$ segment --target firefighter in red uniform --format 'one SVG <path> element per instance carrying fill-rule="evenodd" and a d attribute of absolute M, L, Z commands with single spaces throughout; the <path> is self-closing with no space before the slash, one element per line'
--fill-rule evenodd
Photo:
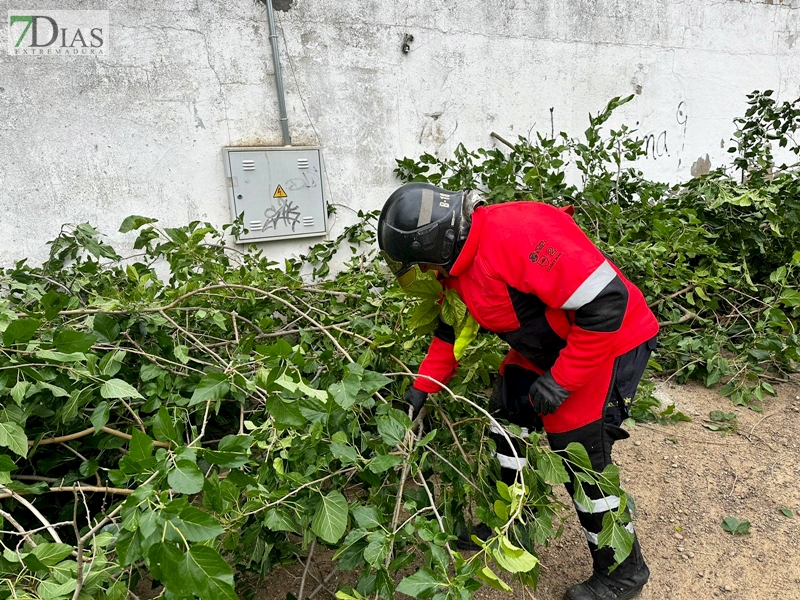
<path fill-rule="evenodd" d="M 500 336 L 511 348 L 501 367 L 491 402 L 506 419 L 528 428 L 542 422 L 552 449 L 560 452 L 571 442 L 580 442 L 586 449 L 596 472 L 610 464 L 613 441 L 628 437 L 621 425 L 654 346 L 659 325 L 640 292 L 573 222 L 571 207 L 561 209 L 539 202 L 515 202 L 484 207 L 479 194 L 471 189 L 454 192 L 421 183 L 410 183 L 397 189 L 384 205 L 378 224 L 378 242 L 386 260 L 402 286 L 412 283 L 416 267 L 438 270 L 442 284 L 457 291 L 479 326 Z M 619 507 L 619 497 L 605 495 L 598 487 L 583 486 L 591 506 L 574 501 L 593 561 L 593 576 L 567 590 L 565 600 L 626 600 L 637 596 L 650 576 L 636 537 L 630 555 L 613 572 L 613 549 L 598 547 L 597 538 L 605 512 Z M 441 321 L 418 372 L 446 385 L 457 370 L 454 330 Z M 404 397 L 418 413 L 429 393 L 440 391 L 440 385 L 419 376 Z M 513 481 L 514 469 L 525 468 L 498 442 L 502 479 Z"/>

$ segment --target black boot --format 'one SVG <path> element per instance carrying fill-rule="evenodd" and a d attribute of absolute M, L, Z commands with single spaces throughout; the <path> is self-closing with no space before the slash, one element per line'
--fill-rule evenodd
<path fill-rule="evenodd" d="M 613 551 L 609 548 L 598 549 L 590 543 L 590 551 L 593 557 L 594 573 L 587 581 L 572 586 L 565 595 L 565 600 L 628 600 L 638 596 L 649 579 L 650 572 L 643 558 L 638 540 L 635 539 L 630 555 L 612 572 L 608 574 L 608 568 L 613 562 Z"/>
<path fill-rule="evenodd" d="M 482 548 L 471 539 L 471 536 L 475 536 L 479 539 L 484 542 L 492 536 L 492 531 L 488 526 L 483 523 L 479 523 L 472 526 L 470 530 L 462 532 L 458 537 L 456 541 L 456 545 L 459 549 L 471 551 L 477 551 Z"/>
<path fill-rule="evenodd" d="M 645 583 L 634 587 L 621 587 L 613 583 L 605 584 L 597 574 L 593 574 L 587 581 L 575 585 L 570 588 L 565 595 L 565 600 L 629 600 L 637 597 L 641 592 Z"/>

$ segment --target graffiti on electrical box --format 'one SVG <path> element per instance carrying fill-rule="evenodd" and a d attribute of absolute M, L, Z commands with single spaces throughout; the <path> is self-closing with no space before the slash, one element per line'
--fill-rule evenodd
<path fill-rule="evenodd" d="M 265 220 L 262 227 L 262 231 L 273 229 L 277 230 L 279 225 L 286 227 L 290 227 L 293 233 L 300 220 L 300 211 L 297 205 L 286 198 L 277 199 L 277 205 L 273 204 L 268 207 L 264 213 Z"/>
<path fill-rule="evenodd" d="M 318 186 L 318 169 L 315 167 L 311 167 L 311 173 L 305 171 L 301 172 L 301 176 L 292 178 L 287 181 L 285 186 L 288 191 L 295 191 L 306 188 L 314 188 Z"/>

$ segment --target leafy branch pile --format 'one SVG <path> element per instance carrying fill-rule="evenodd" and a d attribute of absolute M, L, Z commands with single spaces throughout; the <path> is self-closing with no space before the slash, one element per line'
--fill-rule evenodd
<path fill-rule="evenodd" d="M 1 272 L 0 425 L 0 599 L 134 599 L 136 582 L 149 574 L 165 598 L 230 599 L 254 594 L 244 572 L 268 573 L 278 564 L 312 560 L 317 547 L 335 549 L 338 569 L 355 570 L 354 587 L 340 591 L 340 598 L 394 597 L 395 590 L 421 598 L 467 598 L 484 583 L 509 590 L 499 573 L 512 573 L 535 586 L 539 566 L 533 542 L 544 543 L 559 533 L 562 511 L 550 487 L 575 477 L 577 483 L 597 480 L 610 493 L 620 495 L 617 470 L 592 473 L 586 452 L 577 445 L 563 458 L 538 445 L 538 433 L 522 441 L 532 468 L 512 487 L 491 484 L 496 465 L 482 394 L 500 358 L 498 345 L 480 341 L 464 360 L 465 375 L 437 402 L 433 418 L 412 424 L 405 406 L 397 405 L 426 344 L 404 321 L 414 302 L 396 290 L 371 251 L 357 254 L 334 283 L 306 285 L 298 274 L 302 268 L 324 269 L 338 243 L 374 241 L 374 213 L 337 240 L 314 248 L 310 255 L 279 267 L 258 252 L 243 254 L 225 245 L 225 234 L 201 223 L 161 230 L 151 218 L 128 217 L 120 230 L 135 235 L 136 256 L 123 259 L 87 224 L 67 227 L 51 245 L 50 259 L 40 268 L 21 263 Z M 453 540 L 473 511 L 496 532 L 480 551 L 467 558 L 454 549 Z M 622 509 L 610 516 L 601 540 L 623 557 L 632 546 Z M 304 579 L 297 597 L 312 594 Z"/>
<path fill-rule="evenodd" d="M 494 483 L 498 468 L 487 432 L 486 391 L 505 351 L 497 339 L 480 335 L 465 349 L 458 377 L 430 402 L 430 415 L 412 423 L 400 399 L 427 345 L 437 291 L 423 285 L 413 298 L 398 291 L 367 245 L 374 244 L 374 213 L 367 213 L 361 223 L 280 267 L 259 252 L 240 253 L 224 241 L 239 225 L 218 229 L 198 222 L 169 230 L 144 217 L 128 217 L 120 230 L 133 236 L 136 255 L 122 259 L 89 224 L 65 227 L 41 268 L 21 262 L 0 272 L 0 520 L 0 599 L 134 599 L 138 580 L 150 576 L 165 599 L 250 597 L 254 591 L 248 572 L 264 575 L 280 564 L 314 560 L 322 548 L 334 551 L 338 569 L 353 571 L 353 586 L 339 591 L 339 599 L 394 598 L 395 592 L 439 600 L 466 600 L 483 584 L 506 590 L 509 574 L 534 587 L 540 570 L 535 546 L 559 536 L 564 512 L 551 487 L 571 479 L 578 490 L 589 482 L 624 498 L 615 466 L 593 474 L 584 449 L 573 445 L 561 456 L 506 423 L 506 436 L 518 438 L 529 466 L 513 487 Z M 622 163 L 641 154 L 641 145 L 624 126 L 605 138 L 600 132 L 618 101 L 592 120 L 584 141 L 569 138 L 521 140 L 510 153 L 459 150 L 454 161 L 400 161 L 401 173 L 454 187 L 471 184 L 485 187 L 494 202 L 526 197 L 577 204 L 582 222 L 645 290 L 666 326 L 660 363 L 679 377 L 701 376 L 710 384 L 724 379 L 735 400 L 743 402 L 771 390 L 766 377 L 781 377 L 797 362 L 797 181 L 795 167 L 774 168 L 765 139 L 789 140 L 797 122 L 796 104 L 779 106 L 766 95 L 757 95 L 741 125 L 738 146 L 748 177 L 737 183 L 720 171 L 675 189 L 648 181 Z M 599 539 L 621 560 L 631 550 L 623 504 L 608 515 Z M 491 526 L 495 534 L 476 554 L 462 555 L 452 542 L 476 518 Z M 326 276 L 330 258 L 347 243 L 355 249 L 346 269 L 328 283 L 307 284 L 300 272 Z M 444 311 L 461 330 L 471 327 L 458 299 L 446 298 Z M 569 160 L 584 177 L 581 189 L 565 182 Z M 320 588 L 303 576 L 296 596 L 304 600 Z"/>
<path fill-rule="evenodd" d="M 800 149 L 794 137 L 800 127 L 800 101 L 778 103 L 769 91 L 749 94 L 746 115 L 735 120 L 737 130 L 730 151 L 734 157 L 732 168 L 721 167 L 704 176 L 673 186 L 648 180 L 629 162 L 645 156 L 644 141 L 624 124 L 617 129 L 607 127 L 614 110 L 633 98 L 614 98 L 600 114 L 590 117 L 590 124 L 581 139 L 562 133 L 552 138 L 538 135 L 534 141 L 523 138 L 508 148 L 470 151 L 459 145 L 452 159 L 441 159 L 425 153 L 419 160 L 407 158 L 398 161 L 397 174 L 406 181 L 425 181 L 451 189 L 474 188 L 484 190 L 490 203 L 529 199 L 576 207 L 576 220 L 643 291 L 662 325 L 657 367 L 682 382 L 693 377 L 710 386 L 723 382 L 722 392 L 736 404 L 758 409 L 766 394 L 774 394 L 773 382 L 783 380 L 800 362 L 800 342 L 797 329 L 800 306 L 800 184 L 797 159 Z M 792 163 L 777 165 L 776 152 Z"/>

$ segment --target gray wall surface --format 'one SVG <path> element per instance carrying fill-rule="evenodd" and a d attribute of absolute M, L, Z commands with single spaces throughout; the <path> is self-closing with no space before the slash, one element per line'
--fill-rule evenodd
<path fill-rule="evenodd" d="M 743 113 L 747 93 L 755 89 L 774 89 L 781 100 L 800 96 L 800 51 L 797 46 L 800 12 L 788 0 L 693 2 L 670 0 L 575 0 L 483 0 L 294 0 L 289 10 L 276 12 L 292 144 L 323 146 L 331 202 L 340 205 L 330 235 L 355 219 L 352 210 L 378 208 L 397 182 L 392 172 L 397 158 L 429 152 L 448 157 L 460 141 L 470 148 L 496 146 L 491 130 L 511 139 L 537 131 L 580 133 L 587 127 L 587 113 L 597 113 L 612 96 L 636 94 L 615 118 L 653 136 L 650 155 L 639 163 L 648 175 L 671 183 L 690 178 L 693 164 L 708 154 L 712 168 L 727 161 L 725 150 L 734 130 L 732 119 Z M 225 146 L 282 145 L 265 9 L 251 0 L 63 0 L 57 3 L 34 0 L 0 0 L 4 41 L 9 42 L 8 11 L 20 9 L 86 9 L 109 10 L 108 54 L 100 57 L 0 55 L 0 266 L 26 257 L 35 262 L 46 256 L 45 242 L 55 237 L 63 223 L 90 221 L 119 243 L 118 225 L 129 213 L 156 217 L 169 227 L 199 219 L 221 224 L 230 220 L 221 149 Z M 310 240 L 270 243 L 265 247 L 276 260 L 305 251 Z M 400 50 L 406 33 L 414 36 L 408 54 Z"/>

